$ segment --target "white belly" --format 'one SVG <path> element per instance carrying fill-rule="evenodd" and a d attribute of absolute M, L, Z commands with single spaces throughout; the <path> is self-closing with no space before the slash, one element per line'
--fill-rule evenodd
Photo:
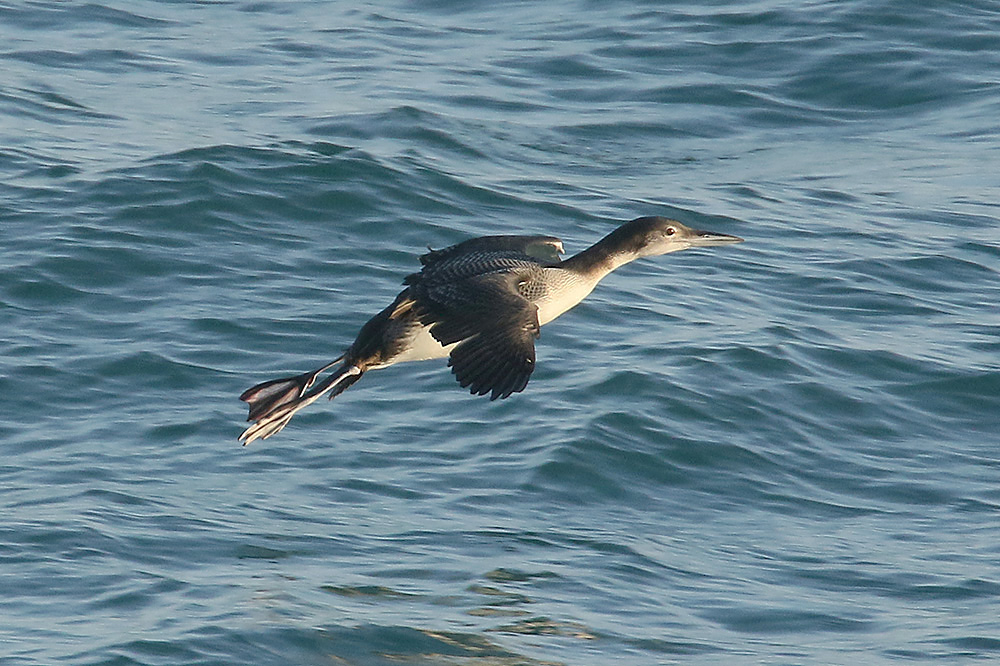
<path fill-rule="evenodd" d="M 424 327 L 418 331 L 405 351 L 396 356 L 388 363 L 370 366 L 370 369 L 376 369 L 402 362 L 416 361 L 447 357 L 457 343 L 451 344 L 446 347 L 441 345 L 429 332 L 429 327 Z"/>

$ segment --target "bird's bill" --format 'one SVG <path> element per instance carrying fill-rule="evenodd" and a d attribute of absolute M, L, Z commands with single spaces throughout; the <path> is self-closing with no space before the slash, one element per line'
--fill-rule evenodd
<path fill-rule="evenodd" d="M 722 245 L 744 242 L 744 239 L 736 236 L 720 233 L 705 231 L 696 231 L 689 241 L 691 247 L 702 247 Z"/>

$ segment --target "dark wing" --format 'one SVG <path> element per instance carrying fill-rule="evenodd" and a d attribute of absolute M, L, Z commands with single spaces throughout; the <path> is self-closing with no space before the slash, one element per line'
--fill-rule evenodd
<path fill-rule="evenodd" d="M 563 251 L 562 241 L 557 237 L 542 235 L 503 235 L 501 236 L 487 236 L 475 238 L 438 250 L 432 250 L 419 257 L 421 264 L 427 266 L 453 258 L 459 255 L 483 252 L 508 251 L 519 253 L 547 263 L 556 263 L 560 261 L 560 255 Z"/>
<path fill-rule="evenodd" d="M 538 270 L 535 263 L 521 270 L 497 271 L 439 283 L 416 280 L 410 289 L 416 300 L 416 309 L 422 322 L 431 326 L 430 333 L 443 345 L 458 344 L 451 352 L 449 365 L 461 385 L 477 395 L 491 394 L 491 400 L 507 397 L 524 389 L 535 366 L 534 340 L 539 334 L 537 307 L 517 293 L 517 285 L 531 269 Z"/>

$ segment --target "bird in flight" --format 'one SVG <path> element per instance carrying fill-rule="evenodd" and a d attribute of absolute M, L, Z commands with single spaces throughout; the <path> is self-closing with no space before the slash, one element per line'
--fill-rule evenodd
<path fill-rule="evenodd" d="M 405 287 L 390 305 L 370 319 L 361 329 L 352 345 L 339 357 L 321 368 L 297 376 L 270 380 L 249 388 L 239 398 L 249 404 L 249 425 L 239 438 L 245 444 L 277 434 L 298 411 L 328 393 L 331 400 L 359 380 L 365 372 L 398 363 L 445 357 L 460 385 L 475 394 L 501 400 L 524 389 L 535 367 L 535 342 L 541 328 L 579 303 L 611 272 L 633 260 L 687 249 L 743 242 L 740 237 L 691 229 L 677 221 L 661 217 L 641 217 L 625 223 L 587 249 L 562 261 L 563 245 L 558 238 L 543 235 L 489 236 L 472 239 L 421 255 L 422 270 L 404 278 Z M 332 369 L 332 374 L 317 382 L 322 374 Z"/>

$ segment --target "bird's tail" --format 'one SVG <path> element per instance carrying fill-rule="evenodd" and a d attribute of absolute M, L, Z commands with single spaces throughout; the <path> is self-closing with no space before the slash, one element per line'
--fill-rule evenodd
<path fill-rule="evenodd" d="M 311 404 L 327 392 L 331 392 L 330 399 L 336 397 L 360 378 L 364 371 L 356 365 L 343 362 L 341 357 L 321 368 L 298 376 L 267 381 L 250 388 L 239 397 L 249 404 L 248 421 L 255 421 L 238 437 L 245 445 L 257 439 L 265 439 L 280 431 L 299 410 Z M 337 363 L 341 363 L 333 374 L 317 384 L 313 385 L 319 375 Z"/>

